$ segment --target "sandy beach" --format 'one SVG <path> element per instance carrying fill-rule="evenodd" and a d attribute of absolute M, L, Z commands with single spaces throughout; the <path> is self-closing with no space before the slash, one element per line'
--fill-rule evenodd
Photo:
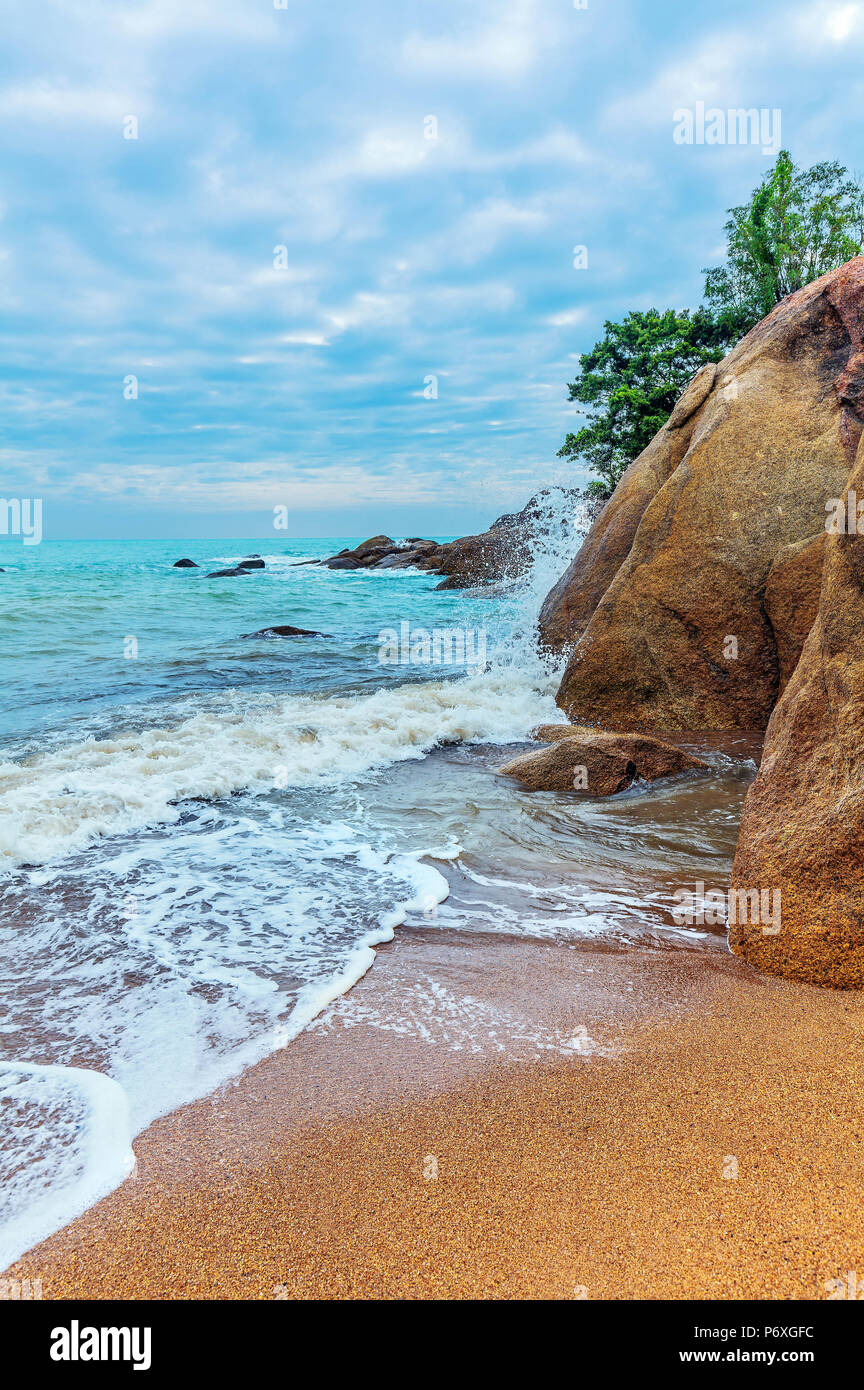
<path fill-rule="evenodd" d="M 857 996 L 760 976 L 721 949 L 573 946 L 506 937 L 453 936 L 430 927 L 400 931 L 364 979 L 294 1043 L 216 1093 L 153 1124 L 135 1143 L 139 1170 L 121 1188 L 6 1271 L 16 1277 L 41 1277 L 47 1299 L 516 1298 L 825 1300 L 827 1281 L 864 1268 L 862 1117 L 864 1002 Z M 418 1006 L 417 981 L 440 1008 Z"/>

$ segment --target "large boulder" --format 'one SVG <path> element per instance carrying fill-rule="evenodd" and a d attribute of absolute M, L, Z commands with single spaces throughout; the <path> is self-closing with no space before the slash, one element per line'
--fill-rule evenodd
<path fill-rule="evenodd" d="M 696 413 L 707 397 L 716 376 L 716 365 L 711 363 L 703 367 L 683 393 L 667 423 L 623 476 L 612 497 L 596 519 L 577 555 L 545 600 L 539 618 L 540 639 L 549 648 L 561 648 L 577 640 L 585 630 L 599 603 L 630 551 L 635 535 L 647 506 L 685 455 L 693 433 Z"/>
<path fill-rule="evenodd" d="M 617 734 L 574 726 L 542 726 L 534 734 L 548 742 L 548 747 L 521 755 L 499 768 L 497 773 L 518 779 L 531 790 L 568 791 L 591 797 L 610 795 L 623 790 L 637 779 L 651 781 L 683 771 L 707 767 L 704 761 L 658 739 L 636 734 Z"/>
<path fill-rule="evenodd" d="M 781 547 L 768 575 L 765 591 L 764 607 L 776 644 L 779 670 L 780 692 L 784 689 L 795 669 L 818 609 L 826 534 L 824 530 L 815 536 Z"/>
<path fill-rule="evenodd" d="M 690 384 L 664 428 L 626 472 L 567 573 L 550 594 L 541 616 L 541 638 L 548 647 L 573 645 L 557 699 L 569 717 L 611 727 L 663 731 L 765 728 L 780 688 L 783 664 L 764 600 L 769 575 L 784 548 L 798 545 L 824 528 L 827 498 L 842 495 L 864 422 L 864 257 L 859 257 L 786 298 L 715 368 L 705 368 Z M 796 631 L 805 620 L 806 606 L 796 605 Z"/>
<path fill-rule="evenodd" d="M 769 723 L 760 770 L 746 797 L 732 877 L 733 896 L 730 900 L 730 945 L 734 951 L 765 971 L 804 981 L 841 987 L 864 987 L 864 639 L 864 535 L 826 535 L 818 612 L 796 667 Z M 864 443 L 850 484 L 860 498 L 864 493 Z M 747 903 L 773 905 L 778 892 L 777 913 L 752 912 Z M 745 912 L 737 910 L 744 894 Z"/>

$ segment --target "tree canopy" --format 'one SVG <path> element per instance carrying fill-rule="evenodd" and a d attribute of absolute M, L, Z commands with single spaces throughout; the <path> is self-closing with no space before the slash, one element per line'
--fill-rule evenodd
<path fill-rule="evenodd" d="M 678 311 L 631 311 L 621 323 L 606 321 L 604 337 L 587 353 L 580 356 L 580 375 L 569 386 L 569 399 L 585 404 L 589 423 L 575 434 L 569 432 L 559 453 L 560 457 L 585 458 L 598 481 L 588 484 L 591 491 L 610 495 L 624 470 L 664 424 L 683 389 L 698 368 L 723 356 L 724 346 L 712 315 L 703 309 Z"/>
<path fill-rule="evenodd" d="M 725 228 L 727 243 L 727 263 L 706 270 L 705 299 L 717 318 L 727 324 L 733 340 L 746 332 L 786 296 L 860 253 L 864 244 L 864 190 L 860 181 L 837 162 L 821 162 L 805 170 L 795 166 L 788 151 L 782 150 L 774 166 L 753 193 L 748 204 L 730 209 Z"/>
<path fill-rule="evenodd" d="M 569 399 L 586 406 L 587 424 L 576 433 L 568 433 L 558 456 L 585 460 L 596 477 L 588 489 L 602 496 L 610 496 L 624 471 L 666 421 L 685 384 L 706 361 L 717 361 L 785 296 L 860 253 L 864 244 L 864 185 L 837 162 L 823 162 L 806 169 L 798 169 L 784 149 L 745 205 L 728 209 L 726 263 L 705 270 L 705 303 L 694 311 L 630 311 L 621 322 L 606 321 L 602 338 L 579 359 L 579 376 L 569 384 Z"/>

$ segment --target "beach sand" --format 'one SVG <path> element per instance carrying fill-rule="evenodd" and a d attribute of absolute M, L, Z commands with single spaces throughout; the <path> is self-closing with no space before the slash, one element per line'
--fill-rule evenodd
<path fill-rule="evenodd" d="M 714 944 L 697 948 L 625 948 L 449 933 L 430 928 L 400 930 L 366 977 L 308 1032 L 219 1092 L 154 1123 L 135 1143 L 139 1170 L 118 1190 L 6 1272 L 19 1277 L 42 1277 L 44 1298 L 177 1299 L 367 1298 L 826 1299 L 825 1282 L 854 1270 L 864 1278 L 864 1001 L 856 994 L 827 991 L 760 976 Z"/>

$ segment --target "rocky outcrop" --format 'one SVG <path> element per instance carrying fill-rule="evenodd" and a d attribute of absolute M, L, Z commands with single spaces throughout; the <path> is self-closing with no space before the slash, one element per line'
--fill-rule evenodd
<path fill-rule="evenodd" d="M 664 428 L 626 472 L 563 579 L 549 595 L 541 617 L 541 637 L 549 647 L 573 645 L 557 701 L 570 717 L 609 727 L 663 732 L 765 728 L 812 607 L 812 583 L 819 556 L 801 544 L 824 528 L 827 498 L 842 495 L 864 422 L 864 258 L 858 257 L 785 299 L 722 362 L 694 377 Z M 802 548 L 797 577 L 783 569 L 795 557 L 788 547 Z M 766 604 L 766 593 L 773 568 L 775 578 Z"/>
<path fill-rule="evenodd" d="M 188 558 L 182 558 L 173 563 L 173 567 L 180 568 L 198 568 L 197 563 Z"/>
<path fill-rule="evenodd" d="M 706 364 L 687 387 L 666 425 L 625 473 L 611 498 L 600 513 L 573 562 L 546 598 L 538 618 L 541 642 L 548 648 L 561 648 L 575 641 L 581 636 L 602 598 L 630 551 L 639 525 L 647 507 L 687 452 L 695 425 L 695 413 L 706 399 L 716 376 L 716 364 Z"/>
<path fill-rule="evenodd" d="M 650 781 L 677 773 L 707 766 L 702 760 L 657 739 L 636 734 L 615 734 L 572 725 L 558 726 L 546 725 L 535 731 L 535 736 L 548 742 L 550 746 L 513 759 L 497 770 L 499 774 L 515 778 L 532 790 L 567 791 L 590 797 L 605 796 L 621 791 L 638 779 Z"/>
<path fill-rule="evenodd" d="M 360 562 L 355 559 L 350 555 L 337 555 L 327 562 L 326 567 L 333 570 L 345 569 L 348 570 L 355 570 L 361 567 Z"/>
<path fill-rule="evenodd" d="M 818 611 L 793 674 L 769 722 L 759 773 L 746 798 L 733 871 L 730 905 L 730 945 L 734 951 L 765 971 L 799 980 L 838 987 L 864 987 L 864 634 L 864 535 L 826 535 Z M 860 497 L 864 491 L 864 446 L 860 447 L 851 485 Z M 773 921 L 757 906 L 776 893 L 780 895 Z"/>
<path fill-rule="evenodd" d="M 446 576 L 439 589 L 458 589 L 484 585 L 498 580 L 516 578 L 529 568 L 536 544 L 552 524 L 551 515 L 554 508 L 552 490 L 544 489 L 529 501 L 520 512 L 499 517 L 486 532 L 443 543 L 416 537 L 399 544 L 385 536 L 374 537 L 351 549 L 346 549 L 320 563 L 331 569 L 384 569 L 409 568 Z M 575 501 L 579 491 L 567 489 L 563 495 Z M 556 504 L 562 491 L 557 489 Z"/>

